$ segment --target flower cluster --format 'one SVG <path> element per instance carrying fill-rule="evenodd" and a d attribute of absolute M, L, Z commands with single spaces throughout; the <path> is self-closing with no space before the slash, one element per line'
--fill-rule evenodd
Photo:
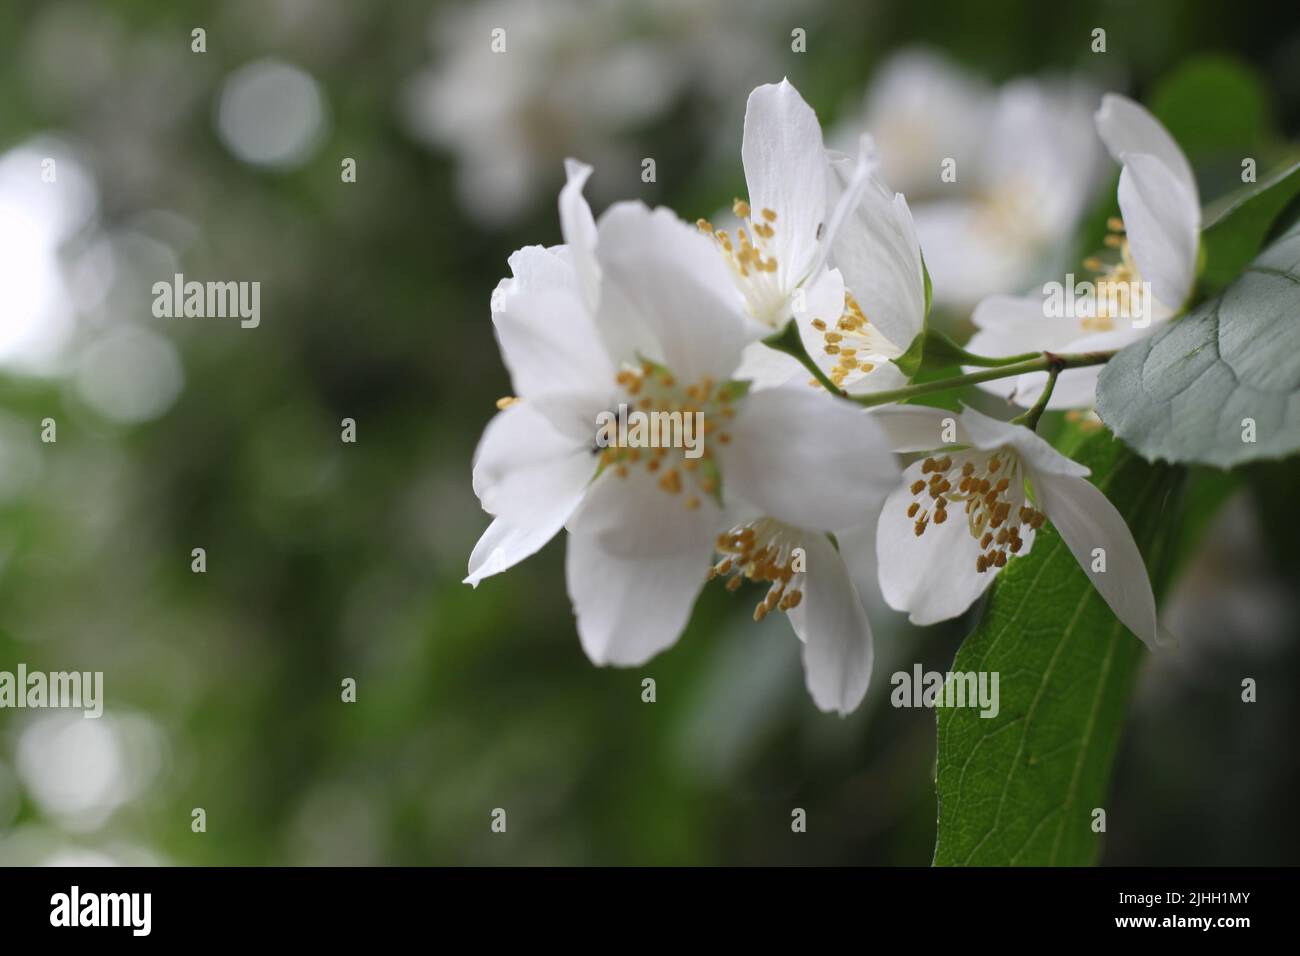
<path fill-rule="evenodd" d="M 1004 355 L 1009 394 L 1031 411 L 1009 423 L 967 408 L 958 413 L 909 401 L 935 388 L 909 385 L 916 346 L 928 340 L 929 280 L 907 199 L 884 184 L 873 142 L 863 136 L 854 157 L 826 149 L 817 116 L 787 81 L 754 89 L 746 107 L 742 153 L 748 196 L 733 203 L 734 222 L 689 224 L 667 209 L 620 201 L 595 219 L 582 193 L 593 169 L 571 159 L 559 201 L 562 246 L 520 248 L 491 300 L 494 331 L 513 386 L 474 454 L 473 488 L 493 520 L 470 556 L 468 584 L 506 570 L 567 530 L 566 577 L 582 647 L 595 664 L 640 665 L 679 639 L 702 587 L 717 578 L 730 590 L 760 583 L 755 621 L 781 611 L 802 643 L 807 686 L 818 708 L 849 713 L 863 700 L 872 668 L 872 630 L 855 581 L 876 573 L 885 602 L 922 626 L 966 612 L 1007 564 L 1031 551 L 1038 530 L 1050 521 L 1120 620 L 1151 648 L 1158 644 L 1155 605 L 1143 560 L 1122 517 L 1077 465 L 1034 432 L 1044 407 L 1090 406 L 1097 362 L 1143 330 L 1044 320 L 1041 300 L 994 297 L 977 307 L 973 359 L 995 367 Z M 1185 158 L 1149 112 L 1125 98 L 1107 95 L 1096 115 L 1096 130 L 1122 168 L 1118 192 L 1125 223 L 1099 281 L 1148 281 L 1162 322 L 1186 303 L 1194 276 L 1199 232 L 1198 195 Z M 637 409 L 657 440 L 686 415 L 702 422 L 703 448 L 684 449 L 667 440 L 610 442 L 598 423 Z"/>

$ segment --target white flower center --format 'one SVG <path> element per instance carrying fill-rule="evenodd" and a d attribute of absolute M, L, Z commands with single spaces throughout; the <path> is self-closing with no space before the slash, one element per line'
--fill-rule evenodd
<path fill-rule="evenodd" d="M 930 477 L 916 480 L 909 488 L 914 500 L 908 505 L 907 516 L 915 520 L 915 535 L 922 536 L 931 522 L 937 525 L 946 523 L 949 504 L 960 503 L 964 509 L 969 533 L 980 543 L 981 553 L 976 560 L 976 570 L 982 573 L 993 567 L 1003 568 L 1010 554 L 1017 555 L 1024 545 L 1020 532 L 1022 526 L 1037 530 L 1045 519 L 1044 514 L 1026 503 L 1024 472 L 1019 456 L 1004 447 L 991 454 L 973 449 L 940 458 L 929 457 L 922 464 L 922 474 Z"/>
<path fill-rule="evenodd" d="M 804 573 L 794 569 L 795 556 L 793 551 L 801 545 L 802 533 L 796 529 L 770 518 L 762 518 L 735 527 L 718 537 L 715 548 L 722 558 L 710 571 L 709 578 L 731 575 L 726 585 L 728 590 L 737 590 L 745 580 L 770 584 L 768 592 L 755 608 L 754 621 L 760 621 L 773 610 L 789 611 L 801 603 L 802 592 L 797 585 L 790 587 L 795 575 Z"/>
<path fill-rule="evenodd" d="M 645 412 L 660 412 L 680 415 L 683 421 L 699 412 L 703 422 L 698 457 L 688 457 L 684 447 L 673 447 L 669 441 L 659 441 L 656 447 L 611 445 L 603 448 L 593 444 L 592 452 L 600 456 L 600 467 L 611 469 L 618 478 L 626 478 L 633 468 L 644 467 L 648 473 L 658 474 L 658 487 L 670 495 L 684 495 L 685 506 L 692 511 L 700 507 L 700 495 L 716 496 L 719 492 L 719 473 L 708 444 L 709 437 L 721 444 L 730 444 L 731 436 L 721 428 L 735 416 L 735 398 L 729 383 L 718 385 L 708 378 L 683 387 L 668 370 L 647 362 L 638 367 L 621 369 L 615 378 L 626 394 L 627 406 Z"/>
<path fill-rule="evenodd" d="M 828 374 L 834 384 L 842 388 L 848 380 L 858 378 L 873 371 L 878 364 L 901 355 L 902 351 L 871 324 L 852 295 L 846 292 L 844 310 L 832 330 L 822 318 L 814 318 L 811 325 L 823 337 L 823 354 L 834 357 L 836 363 Z"/>
<path fill-rule="evenodd" d="M 1094 332 L 1113 331 L 1116 318 L 1133 318 L 1145 315 L 1152 303 L 1143 301 L 1142 277 L 1132 256 L 1123 221 L 1118 217 L 1110 217 L 1107 222 L 1108 232 L 1104 240 L 1105 246 L 1119 250 L 1119 261 L 1105 264 L 1098 257 L 1090 257 L 1083 262 L 1084 267 L 1097 275 L 1095 314 L 1082 319 L 1080 324 L 1085 331 Z"/>
<path fill-rule="evenodd" d="M 696 223 L 700 230 L 714 239 L 725 260 L 731 269 L 751 315 L 757 320 L 775 329 L 787 319 L 789 290 L 785 289 L 778 275 L 778 262 L 773 252 L 773 239 L 776 233 L 776 211 L 764 208 L 758 217 L 752 217 L 750 206 L 738 198 L 733 204 L 733 212 L 744 224 L 737 228 L 734 242 L 728 231 L 715 229 L 706 219 L 700 218 Z"/>

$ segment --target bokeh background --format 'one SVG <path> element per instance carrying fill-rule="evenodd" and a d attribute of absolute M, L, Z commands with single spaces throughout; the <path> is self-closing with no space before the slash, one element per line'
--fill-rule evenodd
<path fill-rule="evenodd" d="M 469 487 L 472 448 L 509 384 L 492 338 L 488 298 L 515 247 L 560 241 L 554 200 L 568 154 L 597 165 L 588 193 L 597 211 L 619 197 L 672 205 L 685 219 L 712 215 L 745 190 L 738 152 L 747 91 L 788 75 L 819 112 L 831 143 L 848 146 L 864 128 L 876 135 L 893 186 L 907 191 L 921 226 L 943 322 L 960 334 L 972 300 L 987 291 L 1019 291 L 1079 261 L 1112 205 L 1115 172 L 1092 135 L 1090 115 L 1102 90 L 1126 91 L 1153 106 L 1189 151 L 1208 201 L 1239 186 L 1241 156 L 1257 157 L 1261 176 L 1287 159 L 1300 126 L 1300 29 L 1295 10 L 1247 3 L 1112 3 L 679 0 L 481 0 L 477 2 L 10 0 L 0 6 L 0 669 L 104 671 L 108 706 L 99 722 L 61 711 L 0 711 L 0 863 L 355 864 L 928 864 L 934 839 L 934 713 L 890 708 L 887 675 L 916 663 L 945 670 L 972 618 L 920 632 L 877 607 L 877 687 L 849 720 L 817 713 L 804 690 L 797 642 L 778 615 L 754 626 L 750 600 L 707 588 L 679 645 L 641 669 L 595 669 L 581 653 L 563 586 L 562 542 L 475 591 L 461 583 L 470 549 L 487 523 Z M 1186 561 L 1164 613 L 1183 650 L 1146 664 L 1116 772 L 1103 863 L 1299 863 L 1300 598 L 1294 462 L 1243 473 L 1225 506 L 1205 513 L 1205 547 Z M 150 287 L 178 271 L 190 279 L 260 280 L 262 325 L 245 331 L 234 319 L 155 319 Z M 940 190 L 937 162 L 957 157 L 959 184 Z M 1241 678 L 1259 680 L 1259 703 L 1240 703 Z M 808 833 L 791 833 L 792 808 L 808 811 Z M 340 442 L 342 418 L 357 421 L 357 443 Z M 496 807 L 508 810 L 507 834 L 488 828 Z M 642 678 L 657 680 L 657 702 L 641 702 Z M 341 702 L 342 679 L 357 680 L 357 703 Z M 206 549 L 207 573 L 190 571 L 194 547 Z M 45 417 L 57 421 L 57 443 L 39 440 Z M 57 160 L 57 183 L 41 182 L 44 158 Z M 495 27 L 506 29 L 506 53 L 490 52 Z M 190 830 L 195 807 L 207 811 L 206 833 Z M 1091 52 L 1095 27 L 1106 29 L 1106 53 Z M 192 52 L 191 30 L 202 27 L 207 52 Z M 341 179 L 343 159 L 356 160 L 356 183 Z M 656 182 L 642 181 L 643 158 L 655 159 Z"/>

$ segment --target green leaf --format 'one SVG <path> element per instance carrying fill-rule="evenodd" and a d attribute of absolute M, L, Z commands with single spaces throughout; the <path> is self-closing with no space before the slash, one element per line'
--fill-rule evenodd
<path fill-rule="evenodd" d="M 1299 223 L 1263 253 L 1221 295 L 1119 352 L 1102 371 L 1097 388 L 1097 411 L 1112 431 L 1148 459 L 1231 467 L 1244 462 L 1283 457 L 1300 450 L 1300 227 Z M 1255 441 L 1248 441 L 1251 422 Z"/>
<path fill-rule="evenodd" d="M 921 371 L 926 349 L 927 330 L 916 337 L 906 350 L 902 354 L 891 360 L 902 372 L 910 382 Z"/>
<path fill-rule="evenodd" d="M 1237 276 L 1261 248 L 1274 222 L 1292 199 L 1300 193 L 1300 161 L 1236 194 L 1206 212 L 1206 225 L 1201 238 L 1206 259 L 1201 281 L 1211 291 L 1216 292 Z"/>
<path fill-rule="evenodd" d="M 903 354 L 891 360 L 909 379 L 915 379 L 924 373 L 948 372 L 957 366 L 968 365 L 986 368 L 993 368 L 1017 363 L 1026 359 L 1037 357 L 1040 353 L 1030 352 L 1012 356 L 987 357 L 970 353 L 958 345 L 949 337 L 935 328 L 926 326 Z"/>
<path fill-rule="evenodd" d="M 1111 765 L 1143 645 L 1116 619 L 1051 525 L 1040 531 L 1029 555 L 1013 560 L 996 582 L 981 622 L 956 655 L 952 671 L 999 673 L 1000 710 L 995 717 L 983 718 L 975 708 L 940 708 L 938 721 L 937 788 L 940 811 L 934 865 L 1089 865 L 1098 857 L 1101 835 L 1093 831 L 1093 809 L 1105 806 Z M 1144 463 L 1103 432 L 1092 435 L 1080 445 L 1075 458 L 1092 469 L 1092 479 L 1124 516 L 1152 567 L 1152 544 L 1167 515 L 1182 470 Z"/>

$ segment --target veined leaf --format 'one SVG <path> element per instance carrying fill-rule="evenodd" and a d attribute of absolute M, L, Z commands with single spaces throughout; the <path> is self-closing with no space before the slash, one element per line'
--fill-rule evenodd
<path fill-rule="evenodd" d="M 995 717 L 984 718 L 976 708 L 939 709 L 937 785 L 939 814 L 934 865 L 1088 865 L 1096 860 L 1102 836 L 1093 830 L 1093 808 L 1104 808 L 1113 758 L 1143 646 L 1113 615 L 1057 533 L 1049 525 L 1039 532 L 1030 555 L 1014 560 L 996 582 L 981 622 L 956 655 L 951 671 L 999 673 L 999 710 Z M 1104 432 L 1084 440 L 1074 457 L 1092 469 L 1092 480 L 1121 511 L 1152 568 L 1152 543 L 1167 517 L 1168 499 L 1179 483 L 1181 469 L 1146 464 Z"/>
<path fill-rule="evenodd" d="M 1300 223 L 1296 225 L 1252 262 L 1241 276 L 1219 296 L 1115 355 L 1102 371 L 1097 388 L 1097 412 L 1114 433 L 1148 459 L 1229 467 L 1245 462 L 1287 456 L 1300 450 Z"/>

